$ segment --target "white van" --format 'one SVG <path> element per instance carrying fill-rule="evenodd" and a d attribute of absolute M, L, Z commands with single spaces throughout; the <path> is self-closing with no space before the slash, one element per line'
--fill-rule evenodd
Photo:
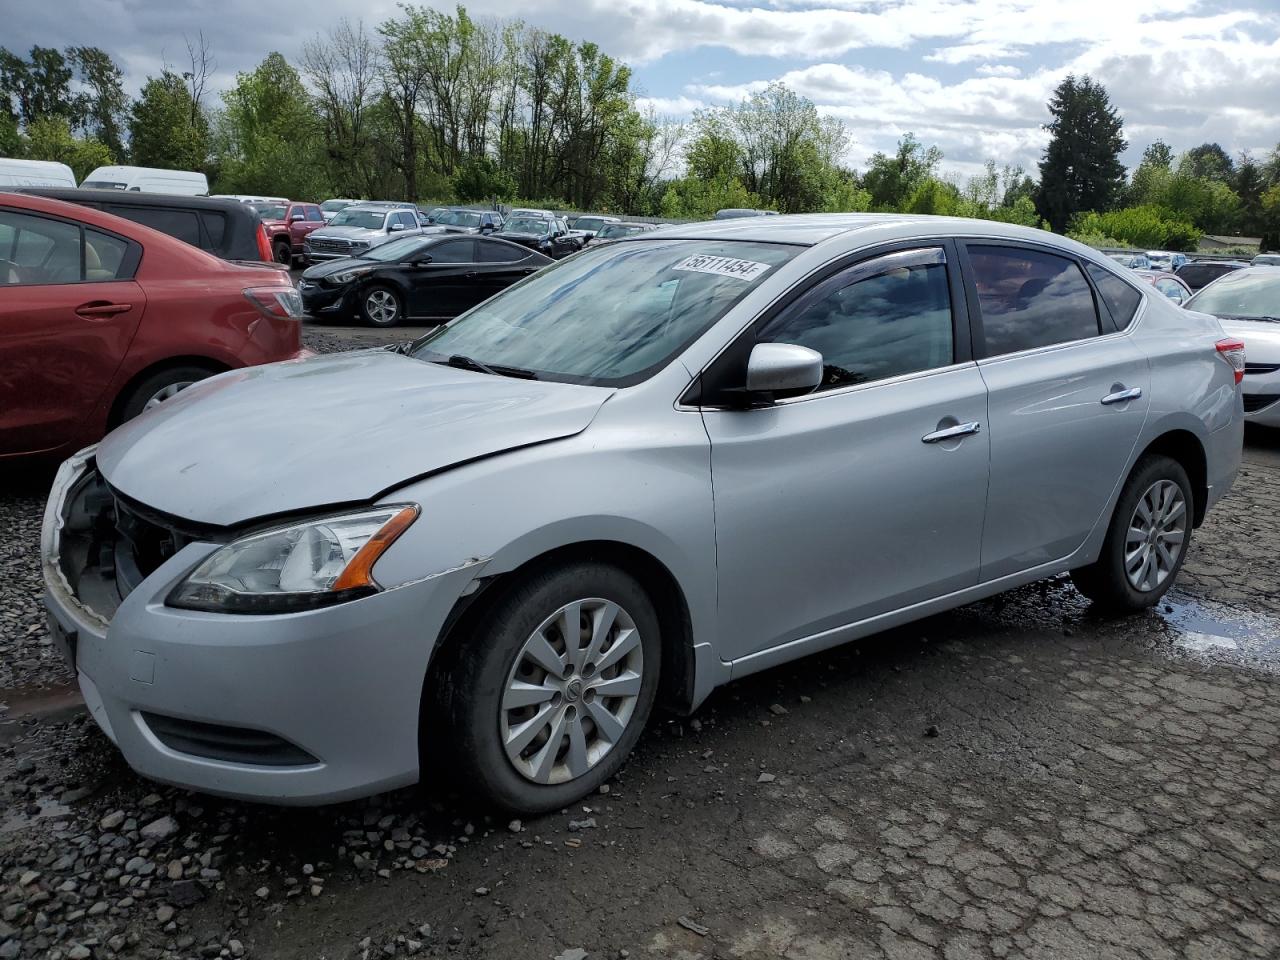
<path fill-rule="evenodd" d="M 76 187 L 76 182 L 73 172 L 69 166 L 63 163 L 46 161 L 0 158 L 0 189 L 8 187 Z"/>
<path fill-rule="evenodd" d="M 205 174 L 196 172 L 129 166 L 103 166 L 92 171 L 79 186 L 83 188 L 149 192 L 194 196 L 208 195 L 208 183 Z"/>

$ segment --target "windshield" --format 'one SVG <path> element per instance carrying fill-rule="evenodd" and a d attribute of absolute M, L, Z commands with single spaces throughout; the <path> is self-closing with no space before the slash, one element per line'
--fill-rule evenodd
<path fill-rule="evenodd" d="M 351 201 L 339 200 L 327 200 L 320 204 L 321 211 L 332 212 L 340 210 L 350 205 Z"/>
<path fill-rule="evenodd" d="M 779 266 L 792 258 L 801 248 L 777 244 L 712 240 L 668 240 L 596 247 L 539 272 L 484 303 L 414 345 L 413 356 L 436 361 L 459 355 L 496 367 L 516 367 L 533 371 L 539 378 L 600 385 L 625 385 L 640 381 L 667 363 Z"/>
<path fill-rule="evenodd" d="M 549 234 L 551 221 L 542 218 L 518 217 L 507 222 L 505 230 L 509 232 L 537 235 Z"/>
<path fill-rule="evenodd" d="M 1280 270 L 1266 268 L 1259 270 L 1242 270 L 1226 274 L 1203 289 L 1187 303 L 1188 308 L 1224 317 L 1280 317 Z"/>
<path fill-rule="evenodd" d="M 127 183 L 110 181 L 86 181 L 81 184 L 81 188 L 102 189 L 127 190 Z"/>
<path fill-rule="evenodd" d="M 643 232 L 643 227 L 632 225 L 613 224 L 605 227 L 596 235 L 601 239 L 614 239 L 634 235 Z"/>
<path fill-rule="evenodd" d="M 599 230 L 608 222 L 602 218 L 590 217 L 579 217 L 573 224 L 574 229 L 588 231 L 595 231 Z"/>
<path fill-rule="evenodd" d="M 478 227 L 480 223 L 480 215 L 474 212 L 466 211 L 447 211 L 435 217 L 436 224 L 469 227 Z"/>
<path fill-rule="evenodd" d="M 370 229 L 382 229 L 387 213 L 380 210 L 362 210 L 346 208 L 337 213 L 329 222 L 329 226 L 349 226 Z"/>
<path fill-rule="evenodd" d="M 371 260 L 379 262 L 393 262 L 406 261 L 412 258 L 414 254 L 430 244 L 421 237 L 415 236 L 400 238 L 380 245 L 361 254 L 361 259 Z"/>
<path fill-rule="evenodd" d="M 285 205 L 280 205 L 260 203 L 251 203 L 252 208 L 257 211 L 262 219 L 273 220 L 280 220 L 284 218 L 286 210 Z"/>

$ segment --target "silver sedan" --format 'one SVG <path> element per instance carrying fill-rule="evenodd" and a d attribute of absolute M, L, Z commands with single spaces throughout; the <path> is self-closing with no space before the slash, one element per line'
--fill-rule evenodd
<path fill-rule="evenodd" d="M 1092 249 L 1043 232 L 989 222 L 869 215 L 750 218 L 668 228 L 593 248 L 537 273 L 412 344 L 229 372 L 198 384 L 127 424 L 61 468 L 44 518 L 43 565 L 52 620 L 96 721 L 142 775 L 204 791 L 283 803 L 327 803 L 422 781 L 458 785 L 515 812 L 554 811 L 595 789 L 620 768 L 657 703 L 690 713 L 718 684 L 1066 570 L 1098 606 L 1123 613 L 1152 606 L 1175 581 L 1193 530 L 1233 482 L 1241 456 L 1243 348 L 1210 316 L 1183 310 Z"/>

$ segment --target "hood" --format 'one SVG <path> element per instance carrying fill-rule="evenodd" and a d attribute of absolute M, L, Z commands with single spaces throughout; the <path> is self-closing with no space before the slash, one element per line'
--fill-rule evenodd
<path fill-rule="evenodd" d="M 509 240 L 513 242 L 527 244 L 540 242 L 544 239 L 550 239 L 544 234 L 539 234 L 510 231 L 505 230 L 490 235 L 503 239 Z"/>
<path fill-rule="evenodd" d="M 1228 335 L 1239 338 L 1245 345 L 1245 357 L 1247 363 L 1280 364 L 1280 324 L 1266 321 L 1235 320 L 1218 318 L 1222 328 Z"/>
<path fill-rule="evenodd" d="M 447 367 L 379 349 L 324 356 L 232 371 L 203 381 L 115 430 L 100 445 L 96 459 L 103 476 L 118 491 L 148 507 L 195 523 L 225 526 L 282 513 L 369 500 L 413 478 L 505 450 L 570 436 L 583 431 L 613 391 L 607 388 L 514 379 Z"/>
<path fill-rule="evenodd" d="M 368 260 L 358 257 L 342 257 L 342 258 L 324 261 L 309 267 L 302 274 L 302 278 L 306 280 L 318 280 L 327 276 L 343 272 L 359 266 L 380 266 L 376 261 Z"/>
<path fill-rule="evenodd" d="M 388 235 L 384 230 L 341 225 L 339 226 L 327 226 L 313 231 L 310 236 L 316 239 L 333 238 L 331 239 L 364 240 L 382 238 Z"/>

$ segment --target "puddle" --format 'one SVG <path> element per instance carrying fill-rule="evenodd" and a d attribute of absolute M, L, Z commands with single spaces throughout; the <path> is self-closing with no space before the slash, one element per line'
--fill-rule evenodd
<path fill-rule="evenodd" d="M 1215 660 L 1225 660 L 1280 672 L 1280 618 L 1259 614 L 1188 595 L 1179 591 L 1172 591 L 1161 602 L 1154 612 L 1154 619 L 1163 626 L 1166 636 L 1176 649 Z"/>
<path fill-rule="evenodd" d="M 21 730 L 20 721 L 31 719 L 61 719 L 72 716 L 84 709 L 84 703 L 77 684 L 70 682 L 49 687 L 22 687 L 0 690 L 0 745 L 16 737 Z"/>

